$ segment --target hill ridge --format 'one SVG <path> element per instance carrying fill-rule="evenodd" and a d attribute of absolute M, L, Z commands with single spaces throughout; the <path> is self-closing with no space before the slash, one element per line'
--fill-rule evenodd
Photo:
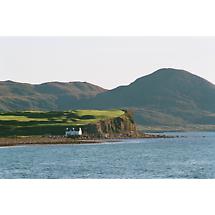
<path fill-rule="evenodd" d="M 107 90 L 95 85 L 85 82 L 78 81 L 76 82 L 47 82 L 37 85 L 33 85 L 25 83 L 17 84 L 13 82 L 0 82 L 0 111 L 29 110 L 57 110 L 80 109 L 103 109 L 120 108 L 133 109 L 135 114 L 135 118 L 138 123 L 142 125 L 167 125 L 206 124 L 215 125 L 215 85 L 207 80 L 204 79 L 185 70 L 170 68 L 161 68 L 150 74 L 139 78 L 128 85 L 120 86 L 110 90 Z"/>

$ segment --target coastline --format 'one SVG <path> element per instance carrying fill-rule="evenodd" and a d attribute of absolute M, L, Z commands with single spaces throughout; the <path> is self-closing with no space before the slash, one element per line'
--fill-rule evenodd
<path fill-rule="evenodd" d="M 37 145 L 52 145 L 71 144 L 95 144 L 107 142 L 119 142 L 123 139 L 144 138 L 142 139 L 151 138 L 172 138 L 172 136 L 161 135 L 145 134 L 138 137 L 128 137 L 98 138 L 67 138 L 63 136 L 27 136 L 7 137 L 0 137 L 0 147 L 13 146 L 19 146 L 26 145 L 30 146 Z"/>

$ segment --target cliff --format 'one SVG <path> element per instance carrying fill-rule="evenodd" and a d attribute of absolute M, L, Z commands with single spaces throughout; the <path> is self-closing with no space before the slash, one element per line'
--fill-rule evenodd
<path fill-rule="evenodd" d="M 113 118 L 104 120 L 101 120 L 95 123 L 89 124 L 82 126 L 84 136 L 94 138 L 109 138 L 138 137 L 139 134 L 137 130 L 131 114 L 129 111 L 124 111 L 124 114 L 118 117 Z"/>

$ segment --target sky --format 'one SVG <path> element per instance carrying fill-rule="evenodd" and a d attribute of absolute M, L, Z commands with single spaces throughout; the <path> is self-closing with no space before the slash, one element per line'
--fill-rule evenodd
<path fill-rule="evenodd" d="M 215 37 L 0 37 L 0 81 L 10 80 L 20 82 L 36 84 L 53 81 L 69 82 L 74 81 L 84 81 L 95 84 L 107 89 L 111 89 L 121 85 L 126 85 L 132 82 L 138 78 L 151 73 L 161 68 L 172 68 L 183 69 L 202 77 L 215 84 Z"/>

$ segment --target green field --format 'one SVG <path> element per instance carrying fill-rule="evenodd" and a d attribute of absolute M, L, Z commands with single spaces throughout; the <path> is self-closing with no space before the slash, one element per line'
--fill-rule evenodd
<path fill-rule="evenodd" d="M 64 134 L 66 127 L 74 127 L 81 126 L 92 123 L 96 123 L 97 121 L 102 120 L 118 117 L 124 114 L 124 111 L 120 110 L 72 110 L 70 111 L 52 111 L 48 112 L 38 111 L 24 111 L 16 112 L 0 113 L 0 136 L 38 135 L 60 135 Z"/>

